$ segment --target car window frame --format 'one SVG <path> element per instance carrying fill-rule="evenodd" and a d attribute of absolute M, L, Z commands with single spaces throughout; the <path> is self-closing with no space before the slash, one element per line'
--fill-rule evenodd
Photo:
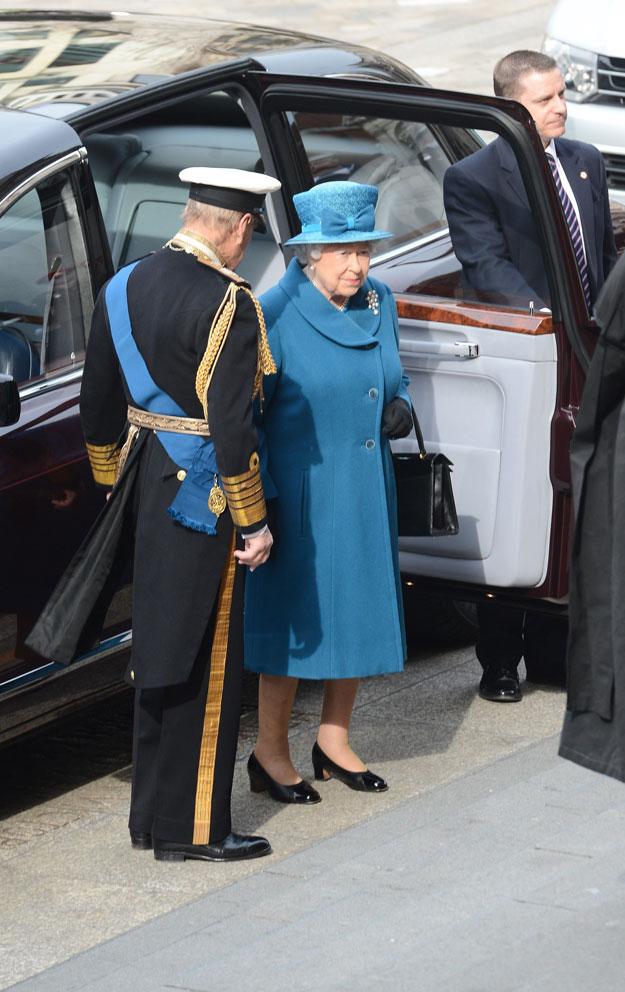
<path fill-rule="evenodd" d="M 35 163 L 35 168 L 7 191 L 0 200 L 0 219 L 18 201 L 46 180 L 63 171 L 68 171 L 79 224 L 84 244 L 85 256 L 91 283 L 91 292 L 94 303 L 98 287 L 94 275 L 92 264 L 94 253 L 93 235 L 85 221 L 84 189 L 76 172 L 79 168 L 83 176 L 87 157 L 85 148 L 81 146 L 64 153 L 58 157 L 39 166 Z M 82 376 L 83 359 L 79 358 L 74 363 L 54 369 L 33 380 L 28 380 L 18 385 L 20 401 L 47 391 L 71 383 Z M 88 335 L 89 327 L 84 325 L 85 346 Z"/>

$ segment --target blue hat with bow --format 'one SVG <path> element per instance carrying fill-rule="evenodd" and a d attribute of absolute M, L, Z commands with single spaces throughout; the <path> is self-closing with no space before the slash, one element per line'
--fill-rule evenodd
<path fill-rule="evenodd" d="M 285 242 L 286 245 L 309 243 L 326 244 L 356 242 L 367 242 L 392 237 L 389 232 L 375 230 L 375 208 L 378 197 L 377 187 L 346 181 L 333 181 L 316 185 L 309 190 L 294 195 L 293 201 L 302 225 L 301 233 Z"/>

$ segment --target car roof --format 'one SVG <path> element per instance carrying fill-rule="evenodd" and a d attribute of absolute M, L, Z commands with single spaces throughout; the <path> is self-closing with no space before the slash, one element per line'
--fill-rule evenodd
<path fill-rule="evenodd" d="M 67 123 L 34 113 L 26 113 L 15 109 L 0 107 L 0 131 L 3 135 L 2 150 L 2 181 L 12 185 L 24 170 L 30 171 L 33 163 L 37 162 L 43 166 L 48 161 L 56 160 L 61 156 L 80 147 L 81 142 L 76 133 Z"/>
<path fill-rule="evenodd" d="M 12 11 L 0 12 L 0 104 L 61 117 L 114 96 L 181 73 L 246 57 L 254 60 L 259 70 L 288 74 L 363 77 L 424 84 L 422 78 L 392 57 L 364 47 L 291 31 L 213 19 L 98 11 Z"/>

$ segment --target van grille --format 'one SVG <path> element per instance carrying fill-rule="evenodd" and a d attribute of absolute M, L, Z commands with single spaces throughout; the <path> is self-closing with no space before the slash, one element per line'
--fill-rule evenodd
<path fill-rule="evenodd" d="M 625 190 L 625 155 L 603 153 L 603 156 L 606 169 L 608 185 L 612 188 L 621 190 Z"/>
<path fill-rule="evenodd" d="M 598 55 L 598 88 L 601 102 L 616 102 L 625 106 L 625 59 Z"/>

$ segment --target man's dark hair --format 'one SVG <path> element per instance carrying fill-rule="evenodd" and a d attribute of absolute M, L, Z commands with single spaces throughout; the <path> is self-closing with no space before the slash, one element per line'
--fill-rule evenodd
<path fill-rule="evenodd" d="M 495 95 L 515 100 L 519 91 L 521 78 L 528 73 L 546 73 L 558 68 L 556 61 L 550 56 L 539 52 L 528 50 L 518 50 L 507 55 L 498 61 L 495 67 L 493 77 Z"/>

